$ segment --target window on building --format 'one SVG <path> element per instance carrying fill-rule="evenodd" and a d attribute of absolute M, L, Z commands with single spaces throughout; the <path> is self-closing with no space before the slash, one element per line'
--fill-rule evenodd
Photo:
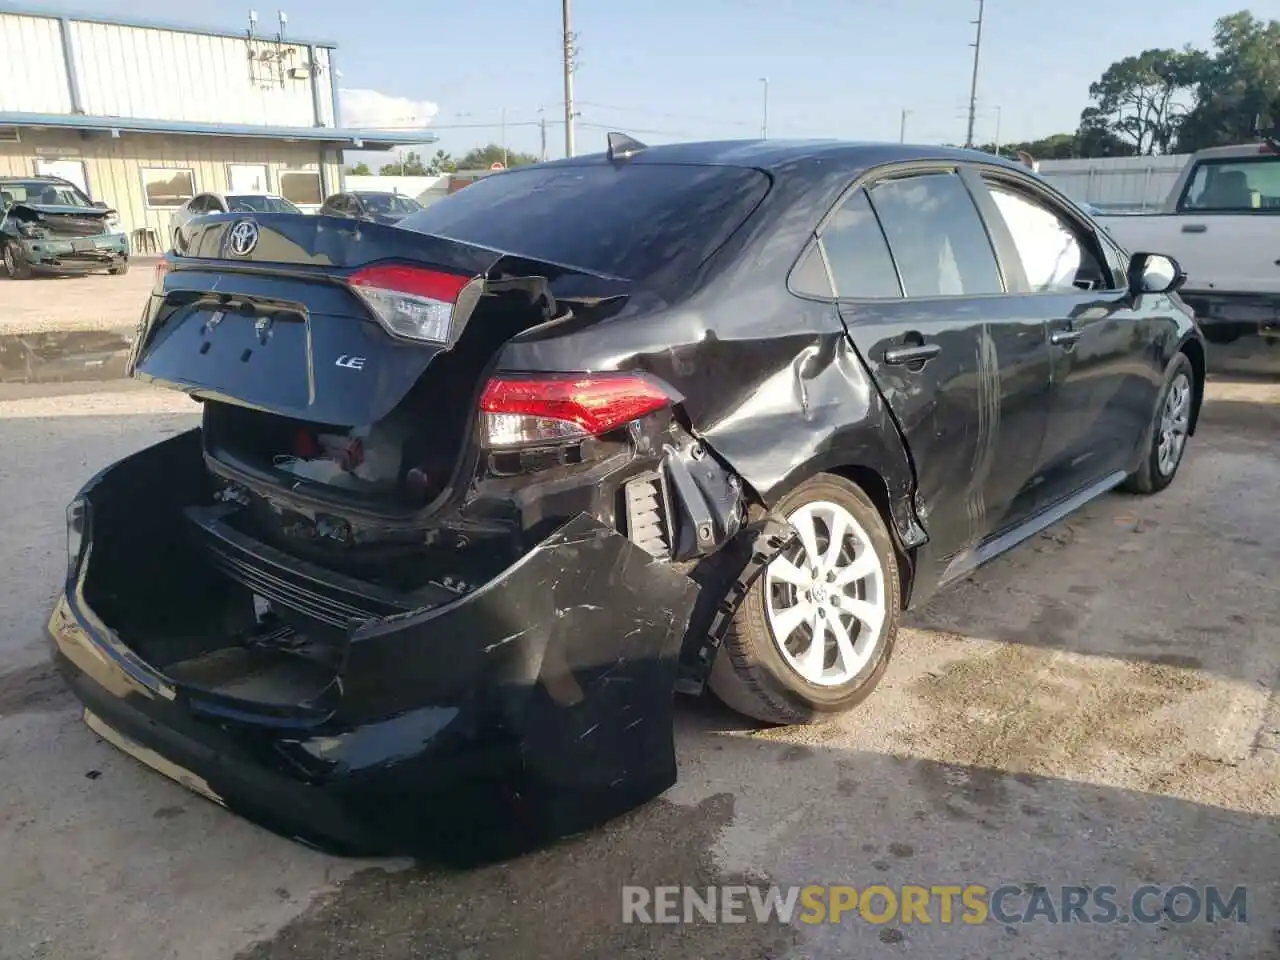
<path fill-rule="evenodd" d="M 266 164 L 229 164 L 227 167 L 228 193 L 251 193 L 264 194 L 268 192 L 268 169 Z"/>
<path fill-rule="evenodd" d="M 314 170 L 281 170 L 278 174 L 281 195 L 292 203 L 300 205 L 319 205 L 324 201 L 320 173 Z"/>
<path fill-rule="evenodd" d="M 181 206 L 195 196 L 194 170 L 187 168 L 143 168 L 141 172 L 144 192 L 147 206 L 157 208 L 171 208 Z"/>
<path fill-rule="evenodd" d="M 45 176 L 58 177 L 75 184 L 86 197 L 89 193 L 84 162 L 80 160 L 54 159 L 35 159 L 35 172 L 37 176 Z"/>

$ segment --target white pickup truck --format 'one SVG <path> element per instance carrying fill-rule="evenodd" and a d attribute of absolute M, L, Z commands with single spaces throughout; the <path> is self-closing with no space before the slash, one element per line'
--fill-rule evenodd
<path fill-rule="evenodd" d="M 1221 370 L 1280 374 L 1280 146 L 1274 136 L 1260 144 L 1212 148 L 1192 154 L 1160 213 L 1101 215 L 1095 219 L 1127 251 L 1163 253 L 1176 259 L 1188 278 L 1179 295 L 1195 312 L 1211 348 L 1210 366 Z"/>

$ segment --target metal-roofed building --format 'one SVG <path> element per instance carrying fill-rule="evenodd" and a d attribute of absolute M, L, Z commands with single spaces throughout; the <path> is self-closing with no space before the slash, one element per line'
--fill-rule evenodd
<path fill-rule="evenodd" d="M 277 192 L 305 209 L 319 206 L 325 195 L 340 190 L 342 149 L 384 150 L 400 144 L 433 142 L 431 134 L 343 129 L 335 81 L 335 43 L 285 36 L 285 23 L 266 37 L 248 29 L 241 33 L 4 7 L 0 12 L 0 176 L 57 175 L 78 183 L 94 198 L 116 208 L 132 236 L 147 227 L 164 247 L 171 211 L 199 193 Z"/>

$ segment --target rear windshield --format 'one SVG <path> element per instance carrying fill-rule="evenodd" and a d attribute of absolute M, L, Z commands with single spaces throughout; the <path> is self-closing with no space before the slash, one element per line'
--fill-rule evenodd
<path fill-rule="evenodd" d="M 411 199 L 403 196 L 388 194 L 358 194 L 366 207 L 374 212 L 382 214 L 407 214 L 422 209 L 420 205 Z"/>
<path fill-rule="evenodd" d="M 295 213 L 301 213 L 300 209 L 289 201 L 279 197 L 256 195 L 233 195 L 227 197 L 228 207 L 231 212 Z"/>
<path fill-rule="evenodd" d="M 563 166 L 535 166 L 486 177 L 400 221 L 399 227 L 626 280 L 634 280 L 662 272 L 685 273 L 704 262 L 750 214 L 768 190 L 769 178 L 758 170 L 736 167 L 640 163 L 616 165 L 601 163 Z"/>

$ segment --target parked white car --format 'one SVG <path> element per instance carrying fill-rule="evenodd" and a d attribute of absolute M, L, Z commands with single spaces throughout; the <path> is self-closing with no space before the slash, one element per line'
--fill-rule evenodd
<path fill-rule="evenodd" d="M 171 215 L 168 238 L 172 246 L 179 227 L 195 217 L 210 214 L 234 212 L 257 213 L 305 213 L 301 209 L 288 200 L 276 194 L 262 193 L 236 193 L 232 194 L 204 193 L 194 197 Z"/>

